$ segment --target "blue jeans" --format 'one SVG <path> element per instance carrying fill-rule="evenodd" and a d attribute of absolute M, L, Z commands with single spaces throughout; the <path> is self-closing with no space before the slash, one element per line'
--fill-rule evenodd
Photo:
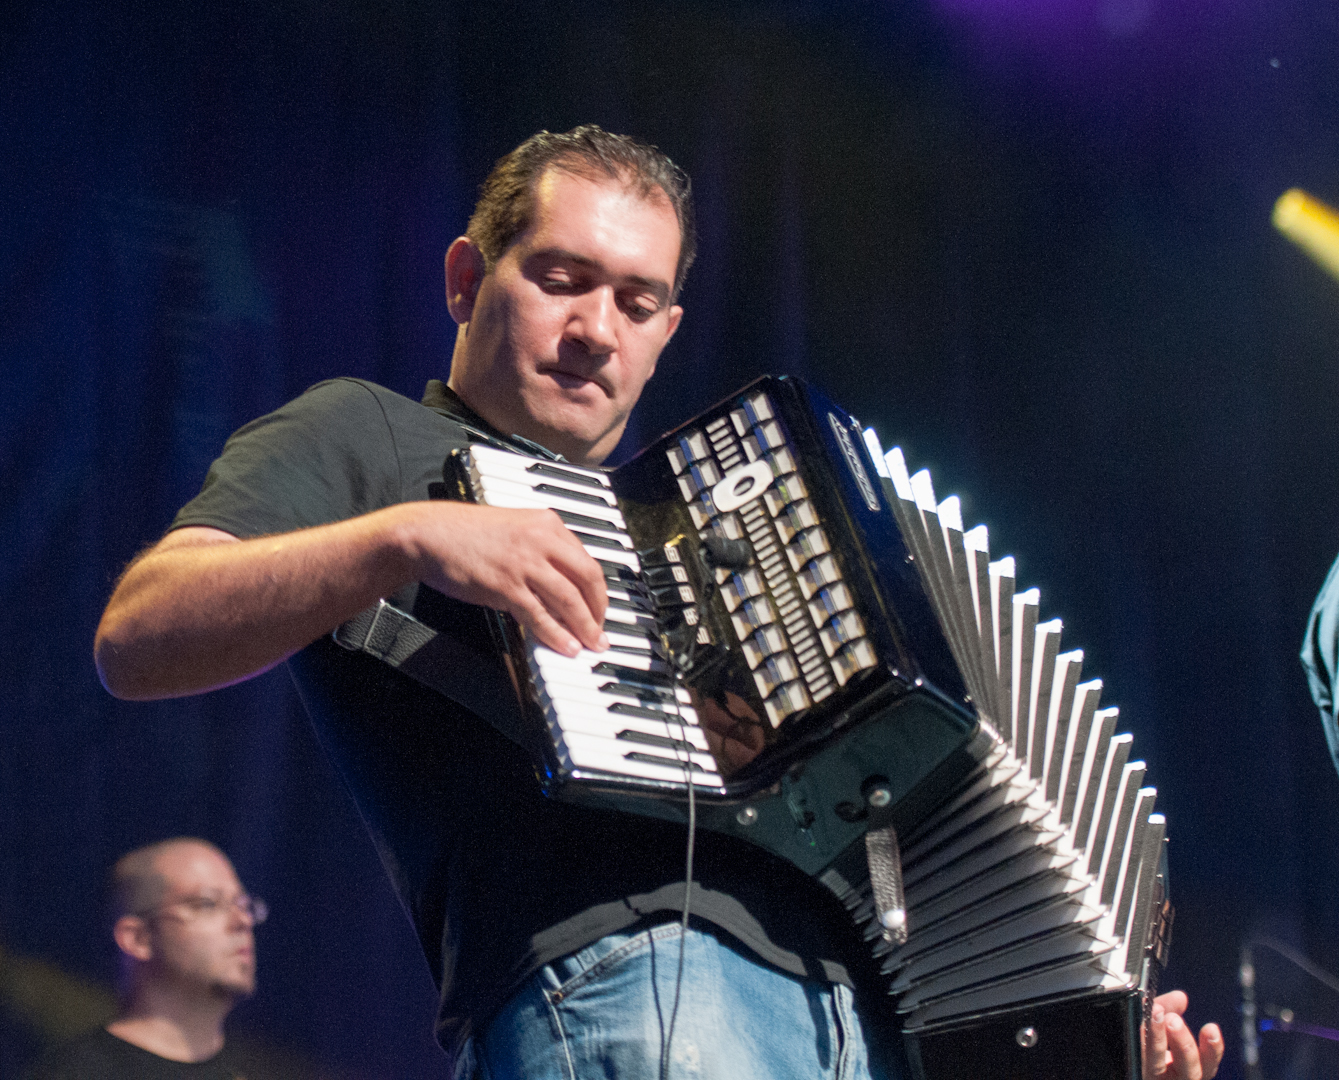
<path fill-rule="evenodd" d="M 613 934 L 536 972 L 471 1044 L 457 1068 L 457 1077 L 492 1080 L 660 1080 L 662 1047 L 672 1017 L 681 943 L 678 923 L 637 932 Z M 897 1068 L 884 1062 L 892 1056 L 867 1045 L 850 990 L 844 986 L 800 979 L 767 967 L 705 932 L 688 929 L 683 975 L 669 1056 L 669 1080 L 897 1080 Z"/>

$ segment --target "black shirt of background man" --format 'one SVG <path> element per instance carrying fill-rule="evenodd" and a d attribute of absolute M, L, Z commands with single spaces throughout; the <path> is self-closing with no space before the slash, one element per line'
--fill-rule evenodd
<path fill-rule="evenodd" d="M 321 741 L 347 784 L 413 922 L 441 993 L 438 1036 L 450 1056 L 539 967 L 615 931 L 672 918 L 683 902 L 686 829 L 681 825 L 565 804 L 542 796 L 527 756 L 488 723 L 370 656 L 341 649 L 327 634 L 290 659 L 290 669 Z M 427 496 L 451 450 L 485 438 L 508 443 L 440 382 L 430 382 L 422 404 L 361 380 L 337 379 L 314 386 L 299 399 L 237 431 L 211 469 L 200 494 L 179 513 L 172 526 L 211 526 L 245 538 L 326 524 Z M 827 891 L 788 864 L 741 842 L 702 832 L 698 839 L 691 911 L 775 967 L 794 974 L 849 983 L 866 955 L 843 908 Z M 387 599 L 413 611 L 421 590 L 416 584 Z"/>
<path fill-rule="evenodd" d="M 116 1037 L 104 1029 L 100 1029 L 59 1047 L 39 1065 L 31 1080 L 263 1080 L 260 1076 L 246 1066 L 227 1043 L 215 1057 L 197 1063 L 179 1062 L 164 1058 Z"/>

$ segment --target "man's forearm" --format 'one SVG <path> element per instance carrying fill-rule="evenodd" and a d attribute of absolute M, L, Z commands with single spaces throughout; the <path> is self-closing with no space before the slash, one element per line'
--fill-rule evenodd
<path fill-rule="evenodd" d="M 372 603 L 417 577 L 405 542 L 406 520 L 414 513 L 411 503 L 342 522 L 275 536 L 240 541 L 216 530 L 188 529 L 171 534 L 130 567 L 115 590 L 95 636 L 95 657 L 103 683 L 118 697 L 143 700 L 187 695 L 233 683 L 267 670 Z"/>

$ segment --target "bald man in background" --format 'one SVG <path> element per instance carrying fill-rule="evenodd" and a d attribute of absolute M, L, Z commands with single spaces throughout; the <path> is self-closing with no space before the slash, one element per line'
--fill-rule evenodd
<path fill-rule="evenodd" d="M 116 862 L 111 875 L 112 932 L 119 952 L 121 1008 L 116 1021 L 55 1051 L 39 1068 L 34 1080 L 261 1080 L 252 1069 L 244 1069 L 224 1040 L 223 1023 L 234 1006 L 255 992 L 254 926 L 265 919 L 266 907 L 245 892 L 229 859 L 212 844 L 193 838 L 174 838 L 132 851 Z"/>

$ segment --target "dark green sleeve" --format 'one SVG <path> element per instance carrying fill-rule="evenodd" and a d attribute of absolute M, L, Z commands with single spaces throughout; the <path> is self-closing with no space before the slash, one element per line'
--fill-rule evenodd
<path fill-rule="evenodd" d="M 403 499 L 400 457 L 380 389 L 353 379 L 337 379 L 316 385 L 292 402 L 236 431 L 211 467 L 200 493 L 178 513 L 171 527 L 210 526 L 242 538 L 286 532 L 342 520 L 399 502 Z"/>

